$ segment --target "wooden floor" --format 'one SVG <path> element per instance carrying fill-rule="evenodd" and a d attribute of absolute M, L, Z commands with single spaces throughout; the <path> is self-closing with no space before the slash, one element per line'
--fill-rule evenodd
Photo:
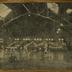
<path fill-rule="evenodd" d="M 0 72 L 72 72 L 72 69 L 54 69 L 42 70 L 26 70 L 22 69 L 24 70 L 0 70 Z"/>

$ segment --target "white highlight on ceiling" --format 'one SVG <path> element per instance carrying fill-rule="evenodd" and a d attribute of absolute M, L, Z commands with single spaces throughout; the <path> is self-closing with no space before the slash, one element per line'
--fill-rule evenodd
<path fill-rule="evenodd" d="M 69 9 L 69 7 L 66 11 L 67 14 L 71 14 L 72 13 L 72 9 Z"/>
<path fill-rule="evenodd" d="M 47 5 L 48 9 L 49 9 L 56 14 L 58 14 L 59 10 L 59 7 L 57 3 L 47 3 Z"/>
<path fill-rule="evenodd" d="M 0 4 L 0 20 L 2 20 L 7 17 L 7 16 L 12 10 L 9 8 L 4 4 Z"/>

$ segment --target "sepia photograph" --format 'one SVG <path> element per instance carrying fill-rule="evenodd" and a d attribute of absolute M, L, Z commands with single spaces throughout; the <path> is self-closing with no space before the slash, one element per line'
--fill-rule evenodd
<path fill-rule="evenodd" d="M 43 69 L 45 70 L 53 68 L 54 69 L 65 68 L 72 68 L 72 3 L 60 3 L 52 2 L 54 3 L 48 2 L 44 2 L 42 3 L 0 3 L 0 69 L 32 69 L 30 70 L 39 69 Z"/>

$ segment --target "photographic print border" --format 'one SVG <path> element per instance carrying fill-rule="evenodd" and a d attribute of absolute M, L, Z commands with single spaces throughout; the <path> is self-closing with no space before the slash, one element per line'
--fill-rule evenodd
<path fill-rule="evenodd" d="M 21 69 L 14 70 L 10 69 L 12 70 L 4 69 L 6 70 L 0 70 L 0 72 L 72 72 L 72 69 L 65 69 L 67 68 L 63 69 L 65 68 L 61 69 L 60 68 L 58 69 L 54 69 L 53 68 L 46 70 L 41 70 L 43 69 L 39 70 L 25 70 L 23 69 L 19 70 Z M 61 3 L 64 2 L 62 3 L 66 2 L 64 3 L 71 2 L 72 2 L 72 0 L 0 0 L 0 3 L 23 3 L 36 2 L 57 2 Z"/>

